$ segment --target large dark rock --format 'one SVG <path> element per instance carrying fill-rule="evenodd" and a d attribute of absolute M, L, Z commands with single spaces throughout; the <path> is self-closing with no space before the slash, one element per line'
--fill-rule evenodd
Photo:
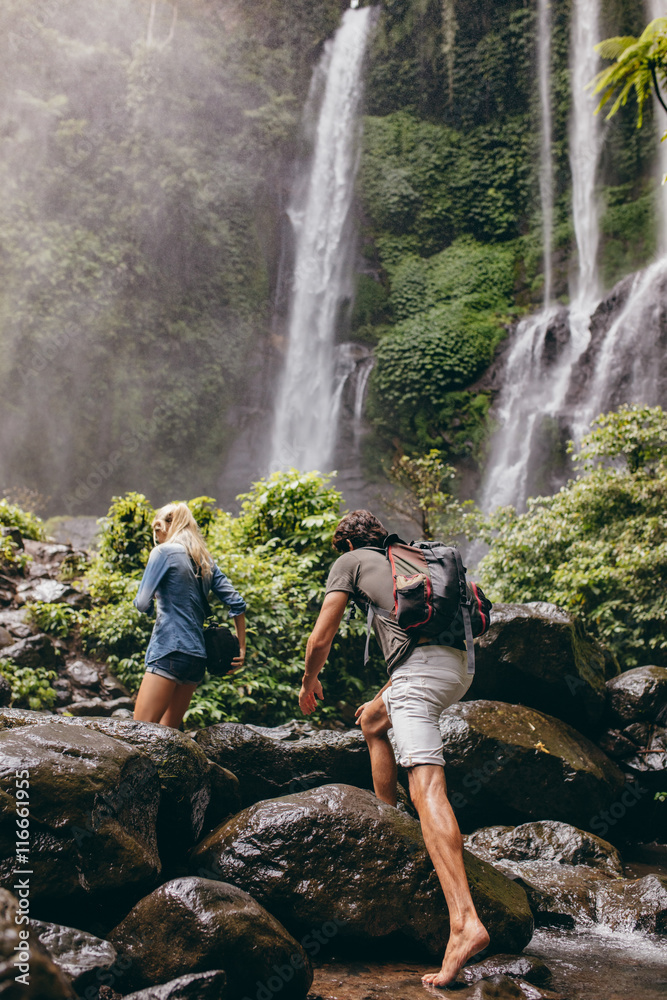
<path fill-rule="evenodd" d="M 235 1000 L 227 988 L 227 977 L 222 970 L 186 975 L 161 985 L 155 986 L 127 995 L 123 1000 Z"/>
<path fill-rule="evenodd" d="M 210 834 L 192 853 L 191 870 L 199 875 L 227 880 L 247 890 L 297 936 L 317 929 L 343 943 L 362 942 L 410 952 L 416 949 L 441 958 L 449 933 L 448 915 L 441 888 L 424 845 L 419 823 L 404 813 L 379 801 L 368 791 L 344 785 L 329 785 L 253 805 Z M 493 949 L 516 951 L 524 947 L 532 933 L 532 920 L 525 893 L 485 863 L 466 853 L 466 868 L 475 905 L 489 932 Z"/>
<path fill-rule="evenodd" d="M 538 860 L 573 865 L 583 865 L 599 869 L 608 874 L 618 876 L 623 875 L 623 864 L 618 850 L 610 843 L 588 832 L 564 823 L 552 821 L 543 821 L 523 824 L 514 828 L 506 827 L 491 827 L 478 830 L 464 838 L 466 846 L 471 852 L 491 862 L 503 859 L 515 861 Z"/>
<path fill-rule="evenodd" d="M 274 917 L 245 892 L 235 886 L 204 878 L 188 877 L 168 882 L 140 901 L 108 937 L 128 964 L 125 983 L 137 988 L 168 982 L 186 974 L 222 969 L 226 973 L 230 1000 L 238 1000 L 245 995 L 254 996 L 263 982 L 271 993 L 279 992 L 289 982 L 289 996 L 296 1000 L 305 996 L 312 982 L 312 970 L 305 950 Z M 279 985 L 273 989 L 270 982 L 275 976 Z"/>
<path fill-rule="evenodd" d="M 20 908 L 19 901 L 8 891 L 0 888 L 0 996 L 5 1000 L 73 1000 L 75 995 L 67 978 L 54 963 L 27 923 L 22 922 L 24 911 Z M 17 977 L 26 977 L 18 981 Z"/>
<path fill-rule="evenodd" d="M 586 634 L 580 619 L 551 604 L 536 602 L 523 605 L 515 604 L 494 605 L 491 615 L 491 625 L 487 633 L 476 640 L 476 675 L 466 699 L 494 700 L 520 704 L 541 710 L 567 722 L 582 732 L 593 733 L 603 714 L 606 697 L 605 655 L 599 644 Z"/>
<path fill-rule="evenodd" d="M 11 660 L 19 666 L 33 668 L 42 667 L 55 670 L 60 664 L 62 660 L 62 655 L 53 642 L 47 635 L 40 633 L 20 640 L 2 649 L 2 656 Z"/>
<path fill-rule="evenodd" d="M 127 744 L 83 727 L 49 723 L 0 732 L 0 790 L 2 801 L 0 816 L 0 879 L 3 886 L 11 887 L 14 877 L 17 810 L 29 792 L 31 893 L 32 916 L 67 924 L 79 922 L 70 918 L 86 902 L 132 901 L 152 885 L 160 869 L 155 828 L 160 791 L 157 769 L 147 756 Z M 29 785 L 17 788 L 16 771 L 29 773 Z"/>
<path fill-rule="evenodd" d="M 89 986 L 107 981 L 113 976 L 113 970 L 117 957 L 117 952 L 111 943 L 81 930 L 53 923 L 31 920 L 30 927 L 57 966 L 70 980 L 78 993 L 84 992 Z"/>
<path fill-rule="evenodd" d="M 369 789 L 373 787 L 368 750 L 363 734 L 358 729 L 344 732 L 320 731 L 315 735 L 302 737 L 287 727 L 279 727 L 273 731 L 223 722 L 199 731 L 194 738 L 209 759 L 230 770 L 239 777 L 242 806 L 246 806 L 265 799 L 298 792 L 330 783 L 350 784 Z"/>
<path fill-rule="evenodd" d="M 124 719 L 58 716 L 49 720 L 59 724 L 81 727 L 103 733 L 141 751 L 155 764 L 160 778 L 161 794 L 157 823 L 158 844 L 163 861 L 182 860 L 203 832 L 206 813 L 213 821 L 208 828 L 240 809 L 237 779 L 230 772 L 211 764 L 202 750 L 190 737 L 170 727 Z M 35 725 L 45 720 L 41 714 L 12 710 L 0 713 L 0 728 L 15 725 Z M 212 803 L 213 789 L 216 797 Z"/>
<path fill-rule="evenodd" d="M 597 746 L 566 723 L 528 707 L 489 701 L 472 701 L 451 706 L 440 718 L 445 765 L 450 800 L 465 830 L 498 823 L 515 824 L 531 820 L 553 819 L 585 829 L 597 829 L 593 825 L 598 814 L 619 798 L 624 788 L 624 775 Z"/>
<path fill-rule="evenodd" d="M 667 668 L 656 666 L 642 666 L 627 671 L 607 682 L 609 714 L 613 723 L 621 728 L 635 722 L 653 722 L 660 721 L 663 725 L 667 725 Z"/>

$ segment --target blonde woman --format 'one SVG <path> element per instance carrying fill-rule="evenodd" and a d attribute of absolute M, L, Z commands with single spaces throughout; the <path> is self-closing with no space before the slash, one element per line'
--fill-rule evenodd
<path fill-rule="evenodd" d="M 146 654 L 146 669 L 136 701 L 134 719 L 179 728 L 195 689 L 204 677 L 206 665 L 203 625 L 207 612 L 205 598 L 213 592 L 228 606 L 240 647 L 240 655 L 232 661 L 232 668 L 242 667 L 245 656 L 245 602 L 213 561 L 191 512 L 185 503 L 169 504 L 159 510 L 152 523 L 155 545 L 150 555 L 134 604 L 142 612 L 148 612 L 156 603 L 156 620 Z"/>

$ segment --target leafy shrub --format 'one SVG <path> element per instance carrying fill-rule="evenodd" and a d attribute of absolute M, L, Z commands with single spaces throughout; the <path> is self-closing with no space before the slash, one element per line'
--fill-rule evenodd
<path fill-rule="evenodd" d="M 0 525 L 18 529 L 23 537 L 38 540 L 44 540 L 45 536 L 43 523 L 40 518 L 3 498 L 0 502 Z"/>
<path fill-rule="evenodd" d="M 482 580 L 493 600 L 522 602 L 548 600 L 582 615 L 627 668 L 647 662 L 667 665 L 667 595 L 661 583 L 667 573 L 667 416 L 659 407 L 622 406 L 618 412 L 599 417 L 591 433 L 583 439 L 577 460 L 584 471 L 554 496 L 531 499 L 526 513 L 518 516 L 512 507 L 501 509 L 491 518 L 490 550 L 481 563 Z"/>
<path fill-rule="evenodd" d="M 56 693 L 51 686 L 52 682 L 57 679 L 57 674 L 42 667 L 33 668 L 29 667 L 20 667 L 9 658 L 0 658 L 0 673 L 9 681 L 12 690 L 11 703 L 12 707 L 19 707 L 28 708 L 35 711 L 52 708 L 56 700 Z"/>
<path fill-rule="evenodd" d="M 75 609 L 66 604 L 60 603 L 37 602 L 26 605 L 26 616 L 40 631 L 57 636 L 64 639 L 71 635 L 76 625 L 80 623 L 86 613 Z"/>
<path fill-rule="evenodd" d="M 151 525 L 155 512 L 143 494 L 131 492 L 122 497 L 113 497 L 109 512 L 103 521 L 99 557 L 106 570 L 118 569 L 125 573 L 142 573 L 153 544 Z"/>

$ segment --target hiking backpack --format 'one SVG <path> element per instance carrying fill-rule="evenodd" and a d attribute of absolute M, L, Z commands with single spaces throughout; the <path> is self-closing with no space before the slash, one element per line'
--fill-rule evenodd
<path fill-rule="evenodd" d="M 489 629 L 491 604 L 477 584 L 467 581 L 459 550 L 435 541 L 420 541 L 407 544 L 394 534 L 385 538 L 384 548 L 391 567 L 394 590 L 394 607 L 391 612 L 373 605 L 368 608 L 367 626 L 366 661 L 369 654 L 370 628 L 375 614 L 394 617 L 400 627 L 408 633 L 436 640 L 442 645 L 452 645 L 457 639 L 466 638 L 468 673 L 474 674 L 475 664 L 473 638 L 483 634 Z"/>

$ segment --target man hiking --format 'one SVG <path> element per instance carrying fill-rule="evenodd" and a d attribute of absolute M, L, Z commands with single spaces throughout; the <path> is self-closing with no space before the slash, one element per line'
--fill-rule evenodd
<path fill-rule="evenodd" d="M 473 678 L 467 672 L 467 658 L 463 639 L 453 646 L 433 645 L 433 640 L 413 639 L 391 617 L 376 614 L 372 623 L 391 679 L 372 701 L 357 709 L 357 716 L 369 748 L 375 794 L 382 802 L 397 806 L 397 764 L 387 732 L 393 727 L 400 765 L 408 769 L 410 796 L 419 814 L 424 840 L 442 887 L 449 910 L 450 935 L 440 971 L 422 976 L 422 982 L 441 987 L 448 985 L 468 959 L 488 945 L 490 938 L 473 905 L 463 862 L 461 833 L 446 794 L 442 741 L 438 723 L 441 713 L 465 694 Z M 364 609 L 370 604 L 381 609 L 394 608 L 393 576 L 383 544 L 388 532 L 370 511 L 356 510 L 342 518 L 333 536 L 333 545 L 341 554 L 330 570 L 323 605 L 307 644 L 304 676 L 298 701 L 304 714 L 312 713 L 323 693 L 318 676 L 326 660 L 350 597 Z"/>

